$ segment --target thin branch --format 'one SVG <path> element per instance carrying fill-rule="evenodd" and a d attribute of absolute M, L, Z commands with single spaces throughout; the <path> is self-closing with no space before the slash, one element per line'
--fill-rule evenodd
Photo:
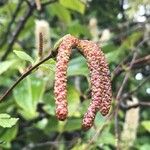
<path fill-rule="evenodd" d="M 42 60 L 33 66 L 34 67 L 29 68 L 29 70 L 28 70 L 23 74 L 19 77 L 21 78 L 18 78 L 18 80 L 5 92 L 2 96 L 1 98 L 0 96 L 0 101 L 2 101 L 15 87 L 26 77 L 35 69 L 43 63 L 51 58 L 54 58 L 56 55 L 56 51 L 54 50 L 53 49 L 52 53 Z"/>
<path fill-rule="evenodd" d="M 0 47 L 4 47 L 3 46 L 6 41 L 8 34 L 10 33 L 11 27 L 15 20 L 21 8 L 22 2 L 24 1 L 20 0 L 18 3 L 18 4 L 12 16 L 12 18 L 8 25 L 7 30 L 5 33 L 6 36 L 3 37 L 0 44 Z"/>
<path fill-rule="evenodd" d="M 36 8 L 36 7 L 35 3 L 30 3 L 30 5 L 27 11 L 24 16 L 20 18 L 20 21 L 16 29 L 13 34 L 13 35 L 8 44 L 8 46 L 4 54 L 1 59 L 1 61 L 5 60 L 10 52 L 11 52 L 13 46 L 16 40 L 24 27 L 26 23 L 31 16 L 33 12 Z M 56 0 L 53 0 L 46 2 L 40 5 L 44 6 L 43 7 L 49 4 L 56 2 Z"/>
<path fill-rule="evenodd" d="M 138 90 L 148 81 L 149 81 L 150 77 L 149 75 L 145 80 L 144 80 L 135 88 L 131 91 L 127 93 L 124 94 L 121 99 L 123 99 L 120 101 L 124 101 L 123 100 L 128 98 Z"/>
<path fill-rule="evenodd" d="M 129 106 L 123 103 L 120 103 L 120 106 L 123 108 L 128 110 L 129 109 L 136 108 L 140 106 L 145 107 L 150 107 L 150 102 L 145 102 L 141 101 L 143 102 L 137 102 L 139 103 L 135 104 Z"/>
<path fill-rule="evenodd" d="M 90 138 L 90 140 L 84 149 L 85 150 L 89 149 L 92 144 L 97 140 L 98 136 L 100 136 L 100 135 L 103 131 L 109 124 L 109 120 L 106 120 L 108 121 L 104 123 L 96 132 L 96 133 L 92 138 L 91 140 Z"/>
<path fill-rule="evenodd" d="M 27 21 L 31 15 L 34 9 L 30 8 L 29 8 L 25 14 L 24 17 L 22 17 L 21 16 L 20 21 L 15 31 L 14 32 L 12 37 L 8 43 L 8 46 L 4 54 L 1 59 L 2 61 L 6 59 L 8 55 L 11 51 L 14 44 L 18 36 L 24 27 Z"/>
<path fill-rule="evenodd" d="M 119 89 L 116 97 L 117 103 L 116 102 L 116 107 L 114 115 L 115 123 L 115 130 L 116 142 L 117 150 L 120 150 L 120 144 L 119 146 L 120 142 L 120 138 L 119 127 L 118 117 L 119 107 L 121 99 L 121 96 L 126 84 L 127 84 L 130 73 L 131 72 L 126 72 L 126 74 L 120 88 Z M 129 66 L 129 69 L 130 71 L 135 61 L 137 56 L 138 56 L 138 48 L 143 45 L 143 43 L 148 39 L 143 39 L 137 46 L 133 51 L 134 51 L 132 59 Z"/>
<path fill-rule="evenodd" d="M 149 65 L 150 63 L 150 55 L 148 55 L 141 58 L 137 59 L 136 59 L 134 63 L 133 64 L 132 68 L 130 69 L 138 69 L 146 65 Z M 125 66 L 126 69 L 127 67 L 127 70 L 130 64 L 127 62 L 125 63 L 124 61 L 120 63 L 115 69 L 112 73 L 113 77 L 115 77 L 119 75 L 124 71 L 125 71 L 123 67 L 121 66 Z"/>

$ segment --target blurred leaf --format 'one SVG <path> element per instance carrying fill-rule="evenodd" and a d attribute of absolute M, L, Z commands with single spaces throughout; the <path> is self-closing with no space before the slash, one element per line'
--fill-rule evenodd
<path fill-rule="evenodd" d="M 113 51 L 106 54 L 106 57 L 109 63 L 112 62 L 118 63 L 131 51 L 132 51 L 136 44 L 138 42 L 142 35 L 142 32 L 138 31 L 140 32 L 135 32 L 128 36 L 123 42 L 121 46 L 117 49 Z"/>
<path fill-rule="evenodd" d="M 86 36 L 88 38 L 92 37 L 91 36 L 90 32 L 87 26 L 81 24 L 77 21 L 74 21 L 70 23 L 68 28 L 67 29 L 68 33 L 69 33 L 77 37 L 84 36 Z"/>
<path fill-rule="evenodd" d="M 83 3 L 79 0 L 59 0 L 60 4 L 62 4 L 64 7 L 69 8 L 73 10 L 77 11 L 82 14 L 85 12 L 85 4 Z"/>
<path fill-rule="evenodd" d="M 143 144 L 145 145 L 141 145 L 139 150 L 149 150 L 150 148 L 150 144 Z"/>
<path fill-rule="evenodd" d="M 49 60 L 44 63 L 40 65 L 40 68 L 44 71 L 50 71 L 48 70 L 55 72 L 56 61 L 53 59 L 51 59 Z"/>
<path fill-rule="evenodd" d="M 0 128 L 0 141 L 5 142 L 3 143 L 8 142 L 9 142 L 15 138 L 17 134 L 18 129 L 18 125 L 16 125 L 10 128 Z"/>
<path fill-rule="evenodd" d="M 150 131 L 150 121 L 142 121 L 141 124 L 149 133 Z"/>
<path fill-rule="evenodd" d="M 75 58 L 70 61 L 69 63 L 68 72 L 68 76 L 82 75 L 86 76 L 90 73 L 89 72 L 86 62 L 85 58 L 82 56 Z"/>
<path fill-rule="evenodd" d="M 15 106 L 14 101 L 10 100 L 2 102 L 1 101 L 0 108 L 0 113 L 10 112 L 10 111 L 14 109 Z"/>
<path fill-rule="evenodd" d="M 143 32 L 139 31 L 135 31 L 137 32 L 134 32 L 126 38 L 123 42 L 121 46 L 121 48 L 124 47 L 126 49 L 130 49 L 134 48 L 135 45 L 139 40 L 142 36 L 143 34 Z"/>
<path fill-rule="evenodd" d="M 109 128 L 106 128 L 102 133 L 98 140 L 97 141 L 98 143 L 107 144 L 115 145 L 115 138 L 112 133 L 107 129 Z"/>
<path fill-rule="evenodd" d="M 23 51 L 13 50 L 13 51 L 20 59 L 31 62 L 33 65 L 34 61 L 32 58 L 32 56 L 31 58 L 28 54 Z"/>
<path fill-rule="evenodd" d="M 46 127 L 48 123 L 48 119 L 46 118 L 41 119 L 43 120 L 38 121 L 35 125 L 35 127 L 41 129 L 42 130 L 46 128 L 44 127 Z"/>
<path fill-rule="evenodd" d="M 115 43 L 110 42 L 102 46 L 102 50 L 104 53 L 108 53 L 114 51 L 118 49 L 118 47 L 113 44 Z"/>
<path fill-rule="evenodd" d="M 9 87 L 13 82 L 13 81 L 10 77 L 5 75 L 1 75 L 0 78 L 0 85 L 3 86 L 8 86 Z"/>
<path fill-rule="evenodd" d="M 67 90 L 67 94 L 68 104 L 68 112 L 69 112 L 68 116 L 80 116 L 79 110 L 78 107 L 79 109 L 80 99 L 80 93 L 74 88 L 76 87 L 70 86 L 69 86 Z"/>
<path fill-rule="evenodd" d="M 55 117 L 50 117 L 48 120 L 48 122 L 44 130 L 45 133 L 48 134 L 50 133 L 48 132 L 57 131 L 58 131 L 59 127 L 58 125 L 58 121 L 56 117 L 54 116 Z"/>
<path fill-rule="evenodd" d="M 49 92 L 44 95 L 44 99 L 45 105 L 43 108 L 47 113 L 51 115 L 55 115 L 55 106 L 54 93 L 51 89 Z"/>
<path fill-rule="evenodd" d="M 0 126 L 4 128 L 10 128 L 16 124 L 18 120 L 18 118 L 12 118 L 10 115 L 6 114 L 0 114 Z"/>
<path fill-rule="evenodd" d="M 60 4 L 59 3 L 55 3 L 53 4 L 52 4 L 49 6 L 52 13 L 57 16 L 60 20 L 65 22 L 66 23 L 70 23 L 71 21 L 71 16 L 69 10 L 68 10 Z"/>
<path fill-rule="evenodd" d="M 27 119 L 31 119 L 37 116 L 36 108 L 37 104 L 42 98 L 45 89 L 46 81 L 46 80 L 39 78 L 34 75 L 30 75 L 23 81 L 14 89 L 13 93 L 15 100 L 15 101 L 20 108 L 21 108 L 20 113 Z"/>
<path fill-rule="evenodd" d="M 0 75 L 6 71 L 11 67 L 15 64 L 13 63 L 16 63 L 16 60 L 8 60 L 10 61 L 6 61 L 0 62 Z"/>
<path fill-rule="evenodd" d="M 70 131 L 77 130 L 81 129 L 82 119 L 83 118 L 68 118 L 66 124 L 64 126 L 63 131 L 68 131 L 69 132 Z"/>

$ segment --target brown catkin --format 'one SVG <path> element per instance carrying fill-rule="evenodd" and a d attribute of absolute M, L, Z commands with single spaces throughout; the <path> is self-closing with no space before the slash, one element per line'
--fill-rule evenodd
<path fill-rule="evenodd" d="M 43 35 L 40 31 L 39 36 L 39 46 L 38 55 L 40 58 L 41 59 L 42 59 L 43 53 Z"/>
<path fill-rule="evenodd" d="M 85 40 L 79 40 L 76 38 L 70 35 L 66 35 L 62 40 L 58 48 L 57 62 L 56 67 L 56 71 L 55 80 L 54 91 L 56 103 L 56 114 L 58 119 L 61 120 L 65 120 L 67 116 L 68 111 L 67 106 L 67 86 L 66 88 L 67 80 L 67 69 L 69 58 L 71 54 L 71 51 L 72 47 L 77 47 L 82 53 L 86 59 L 90 70 L 91 88 L 92 94 L 91 92 L 92 98 L 92 100 L 88 109 L 85 115 L 84 116 L 82 124 L 83 129 L 87 130 L 92 127 L 96 113 L 100 110 L 101 114 L 103 115 L 107 115 L 109 111 L 111 104 L 111 96 L 112 98 L 111 90 L 111 86 L 109 69 L 104 55 L 98 45 L 91 41 Z"/>
<path fill-rule="evenodd" d="M 58 48 L 57 62 L 56 67 L 55 81 L 54 90 L 55 97 L 56 109 L 56 115 L 59 120 L 65 120 L 67 116 L 68 112 L 67 105 L 67 70 L 70 54 L 71 56 L 71 50 L 76 44 L 77 39 L 70 35 L 65 35 L 67 36 L 64 36 L 62 41 Z"/>
<path fill-rule="evenodd" d="M 97 111 L 99 111 L 99 109 L 103 116 L 104 115 L 108 114 L 110 108 L 111 100 L 111 88 L 108 65 L 107 64 L 103 53 L 98 46 L 98 45 L 91 41 L 84 40 L 80 40 L 78 43 L 77 47 L 80 49 L 84 56 L 87 60 L 88 66 L 90 70 L 91 87 L 92 91 L 91 96 L 92 94 L 92 100 L 88 109 L 88 110 L 84 116 L 84 118 L 82 124 L 83 129 L 87 130 L 88 129 L 93 125 L 94 119 L 96 115 Z"/>

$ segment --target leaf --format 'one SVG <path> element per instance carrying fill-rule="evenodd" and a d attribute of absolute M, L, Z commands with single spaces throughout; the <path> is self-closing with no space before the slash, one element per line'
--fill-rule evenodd
<path fill-rule="evenodd" d="M 49 134 L 49 132 L 54 131 L 58 131 L 58 124 L 59 122 L 55 116 L 53 117 L 48 118 L 48 122 L 46 128 L 45 126 L 44 132 Z"/>
<path fill-rule="evenodd" d="M 140 146 L 140 150 L 149 150 L 150 148 L 150 144 L 143 143 L 145 144 Z"/>
<path fill-rule="evenodd" d="M 13 65 L 15 65 L 13 64 L 17 61 L 15 60 L 8 60 L 10 61 L 6 61 L 0 62 L 0 75 L 6 71 Z"/>
<path fill-rule="evenodd" d="M 106 57 L 109 63 L 112 62 L 119 63 L 125 56 L 126 55 L 133 49 L 136 43 L 141 38 L 142 34 L 142 32 L 134 32 L 126 38 L 122 43 L 120 47 L 119 46 L 116 50 L 110 51 L 110 52 L 106 54 Z M 112 47 L 113 49 L 116 47 Z"/>
<path fill-rule="evenodd" d="M 26 53 L 22 51 L 14 50 L 13 51 L 20 59 L 31 62 L 33 65 L 34 61 L 32 58 L 33 57 L 31 57 Z"/>
<path fill-rule="evenodd" d="M 67 90 L 67 94 L 68 104 L 68 112 L 69 112 L 68 116 L 77 116 L 75 117 L 81 116 L 81 115 L 78 108 L 79 108 L 80 100 L 80 93 L 74 88 L 76 87 L 70 86 L 69 86 Z"/>
<path fill-rule="evenodd" d="M 12 118 L 10 115 L 6 114 L 0 114 L 0 126 L 4 128 L 10 128 L 16 124 L 18 120 L 18 118 Z"/>
<path fill-rule="evenodd" d="M 108 53 L 116 50 L 119 48 L 116 46 L 115 45 L 115 44 L 111 42 L 108 43 L 102 46 L 102 50 L 104 53 Z"/>
<path fill-rule="evenodd" d="M 3 141 L 5 145 L 5 142 L 9 142 L 13 140 L 16 136 L 18 131 L 18 125 L 16 125 L 11 128 L 0 128 L 0 140 L 2 143 Z"/>
<path fill-rule="evenodd" d="M 71 16 L 69 10 L 68 11 L 65 7 L 58 3 L 53 3 L 55 4 L 52 4 L 49 6 L 52 13 L 58 17 L 61 21 L 65 21 L 64 22 L 69 24 L 71 21 Z"/>
<path fill-rule="evenodd" d="M 47 71 L 51 71 L 55 72 L 56 61 L 54 59 L 50 59 L 44 63 L 40 65 L 40 67 L 44 72 L 44 70 Z"/>
<path fill-rule="evenodd" d="M 72 21 L 70 25 L 69 23 L 68 32 L 69 33 L 77 37 L 83 36 L 83 35 L 87 37 L 87 38 L 91 38 L 91 35 L 89 29 L 88 30 L 87 26 L 81 24 L 77 21 L 74 21 L 73 23 Z"/>
<path fill-rule="evenodd" d="M 71 131 L 81 129 L 82 119 L 80 118 L 68 118 L 68 119 L 65 125 L 64 126 L 63 131 Z"/>
<path fill-rule="evenodd" d="M 44 93 L 46 82 L 46 80 L 38 77 L 37 78 L 34 74 L 29 76 L 16 87 L 13 92 L 13 95 L 15 99 L 15 101 L 20 108 L 20 113 L 27 119 L 31 119 L 36 117 L 37 115 L 36 108 L 37 104 L 42 98 Z"/>
<path fill-rule="evenodd" d="M 61 4 L 65 7 L 76 11 L 82 14 L 85 12 L 85 4 L 83 3 L 79 0 L 59 0 L 60 4 Z"/>
<path fill-rule="evenodd" d="M 141 124 L 149 133 L 150 131 L 150 121 L 146 120 L 148 121 L 142 121 Z"/>
<path fill-rule="evenodd" d="M 54 50 L 56 50 L 62 42 L 63 41 L 63 37 L 61 38 L 57 41 L 56 42 L 54 45 Z"/>
<path fill-rule="evenodd" d="M 106 144 L 116 145 L 115 144 L 115 138 L 111 132 L 110 132 L 109 128 L 106 128 L 102 133 L 102 134 L 97 141 L 97 143 Z"/>
<path fill-rule="evenodd" d="M 0 104 L 0 113 L 3 113 L 8 111 L 9 110 L 10 111 L 14 109 L 15 105 L 13 100 L 7 100 L 9 101 L 5 101 Z"/>
<path fill-rule="evenodd" d="M 75 58 L 70 61 L 69 63 L 68 72 L 67 71 L 68 75 L 69 76 L 82 75 L 86 76 L 90 73 L 89 72 L 86 62 L 85 58 L 82 56 Z"/>

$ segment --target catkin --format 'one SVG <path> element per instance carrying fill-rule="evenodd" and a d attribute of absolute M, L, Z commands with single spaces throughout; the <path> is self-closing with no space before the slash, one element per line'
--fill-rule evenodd
<path fill-rule="evenodd" d="M 77 39 L 70 35 L 65 35 L 61 43 L 58 48 L 57 62 L 56 67 L 55 79 L 54 92 L 55 96 L 56 110 L 56 115 L 59 120 L 65 120 L 67 116 L 68 112 L 67 105 L 67 68 L 69 60 L 69 58 L 71 54 L 71 50 L 74 45 L 75 47 L 76 40 Z"/>
<path fill-rule="evenodd" d="M 88 109 L 84 116 L 82 124 L 83 129 L 87 130 L 92 127 L 96 114 L 100 109 L 101 114 L 103 115 L 107 115 L 109 111 L 111 104 L 111 86 L 109 69 L 104 55 L 102 51 L 100 49 L 98 45 L 91 41 L 85 40 L 79 40 L 76 38 L 70 35 L 66 35 L 62 40 L 58 48 L 57 62 L 56 67 L 56 71 L 55 80 L 54 91 L 56 103 L 56 115 L 59 120 L 65 120 L 67 116 L 68 111 L 67 106 L 67 85 L 66 87 L 67 79 L 67 69 L 69 58 L 71 54 L 71 51 L 72 47 L 77 47 L 81 52 L 86 59 L 87 61 L 88 67 L 90 71 L 91 89 L 92 100 Z"/>
<path fill-rule="evenodd" d="M 111 100 L 111 88 L 108 65 L 107 65 L 103 52 L 99 49 L 98 45 L 91 41 L 84 40 L 80 40 L 78 43 L 77 47 L 80 49 L 84 56 L 87 60 L 88 66 L 90 70 L 91 87 L 92 93 L 91 92 L 92 98 L 92 100 L 88 109 L 88 110 L 84 116 L 83 122 L 82 123 L 82 127 L 86 130 L 90 128 L 93 124 L 94 119 L 96 115 L 97 111 L 99 111 L 99 109 L 103 116 L 104 115 L 108 114 L 110 108 Z"/>

